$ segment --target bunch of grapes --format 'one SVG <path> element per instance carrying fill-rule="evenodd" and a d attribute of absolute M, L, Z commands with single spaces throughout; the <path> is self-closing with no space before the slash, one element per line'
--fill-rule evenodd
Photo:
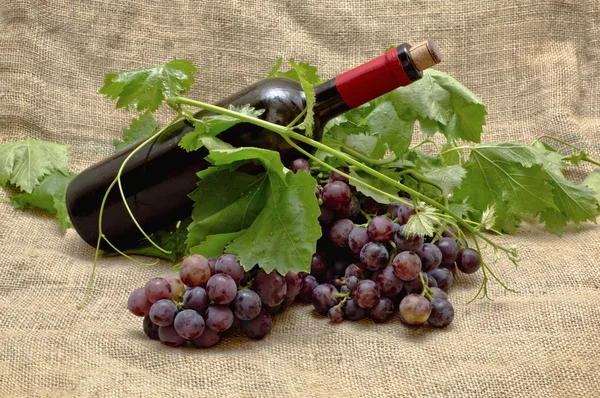
<path fill-rule="evenodd" d="M 223 336 L 239 330 L 252 339 L 259 339 L 267 335 L 271 330 L 273 316 L 287 308 L 301 291 L 303 284 L 303 275 L 290 272 L 283 276 L 276 271 L 268 273 L 257 267 L 248 272 L 244 271 L 236 256 L 227 253 L 217 258 L 209 258 L 196 254 L 192 254 L 184 259 L 180 267 L 179 277 L 154 278 L 147 282 L 144 287 L 133 290 L 128 300 L 128 308 L 134 314 L 144 318 L 143 323 L 144 332 L 149 338 L 159 340 L 169 346 L 181 346 L 190 342 L 194 347 L 207 348 L 218 344 Z"/>
<path fill-rule="evenodd" d="M 408 236 L 404 231 L 408 219 L 416 213 L 413 206 L 396 202 L 386 205 L 380 204 L 367 197 L 361 197 L 348 183 L 346 178 L 334 172 L 329 177 L 324 186 L 315 192 L 319 200 L 321 213 L 319 219 L 324 234 L 317 244 L 317 253 L 313 255 L 310 275 L 305 278 L 303 290 L 309 290 L 308 285 L 313 285 L 312 295 L 301 295 L 301 299 L 311 302 L 318 313 L 328 316 L 332 322 L 337 323 L 345 319 L 358 320 L 369 317 L 375 323 L 387 322 L 397 311 L 402 322 L 412 325 L 428 324 L 435 327 L 444 327 L 450 324 L 454 317 L 454 310 L 446 293 L 452 284 L 456 272 L 473 273 L 480 268 L 479 254 L 468 246 L 464 240 L 456 241 L 456 231 L 449 227 L 435 237 Z M 295 167 L 293 162 L 292 171 L 307 171 L 306 167 Z M 340 168 L 338 170 L 347 173 L 348 169 Z"/>

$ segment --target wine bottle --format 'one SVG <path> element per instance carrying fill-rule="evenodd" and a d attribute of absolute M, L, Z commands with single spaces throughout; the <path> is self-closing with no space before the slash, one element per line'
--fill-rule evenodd
<path fill-rule="evenodd" d="M 177 145 L 182 137 L 195 128 L 187 120 L 180 120 L 153 142 L 140 149 L 126 164 L 121 176 L 123 191 L 133 215 L 145 232 L 151 233 L 190 216 L 193 206 L 188 194 L 196 188 L 198 181 L 197 173 L 210 165 L 205 159 L 207 152 L 205 148 L 188 153 Z M 314 125 L 313 138 L 320 141 L 323 127 L 330 119 L 376 98 L 401 86 L 405 86 L 421 78 L 423 70 L 440 62 L 439 52 L 433 42 L 427 41 L 414 46 L 403 44 L 368 62 L 341 74 L 315 87 Z M 126 157 L 138 146 L 140 142 L 97 163 L 78 174 L 68 186 L 66 194 L 67 210 L 73 226 L 82 239 L 93 247 L 97 246 L 99 234 L 99 213 L 104 196 Z M 305 109 L 305 96 L 299 82 L 283 78 L 266 78 L 216 103 L 222 107 L 247 105 L 265 110 L 261 118 L 280 125 L 288 125 Z M 102 232 L 111 243 L 120 249 L 130 248 L 138 243 L 143 237 L 127 212 L 117 186 L 114 186 L 106 200 L 102 220 Z M 219 138 L 237 147 L 253 146 L 279 151 L 284 165 L 301 156 L 277 134 L 249 123 L 241 123 L 219 134 Z M 110 246 L 102 239 L 100 247 L 106 251 Z M 201 111 L 195 117 L 201 117 L 209 114 Z"/>

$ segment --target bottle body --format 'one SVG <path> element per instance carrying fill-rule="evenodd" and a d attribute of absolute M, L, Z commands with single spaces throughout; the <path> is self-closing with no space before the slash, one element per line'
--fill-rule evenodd
<path fill-rule="evenodd" d="M 210 165 L 205 159 L 208 152 L 205 148 L 188 153 L 177 145 L 182 137 L 195 129 L 188 121 L 180 121 L 172 126 L 153 142 L 143 147 L 127 162 L 121 175 L 122 186 L 127 203 L 139 225 L 149 234 L 190 216 L 193 205 L 188 196 L 196 187 L 198 182 L 197 173 Z M 410 46 L 405 44 L 389 50 L 384 54 L 315 87 L 315 96 L 313 138 L 320 141 L 323 127 L 330 119 L 396 88 L 407 85 L 423 77 L 418 64 L 428 67 L 440 61 L 433 43 L 427 42 L 416 46 L 413 59 Z M 74 178 L 67 188 L 66 203 L 72 224 L 83 240 L 94 247 L 98 244 L 100 208 L 104 197 L 125 159 L 141 143 L 138 143 L 88 168 Z M 256 109 L 265 109 L 261 118 L 279 125 L 289 125 L 306 107 L 304 92 L 298 82 L 282 78 L 271 78 L 262 80 L 216 103 L 222 107 L 250 105 Z M 102 217 L 102 232 L 111 243 L 121 250 L 137 245 L 143 237 L 124 206 L 118 186 L 114 185 L 106 200 Z M 302 155 L 291 147 L 278 134 L 249 123 L 240 123 L 218 134 L 219 138 L 235 147 L 250 146 L 278 151 L 285 166 Z M 102 239 L 99 244 L 102 249 L 109 249 L 109 245 Z M 207 116 L 208 112 L 198 112 L 197 117 Z M 303 144 L 298 144 L 309 151 L 313 149 Z"/>

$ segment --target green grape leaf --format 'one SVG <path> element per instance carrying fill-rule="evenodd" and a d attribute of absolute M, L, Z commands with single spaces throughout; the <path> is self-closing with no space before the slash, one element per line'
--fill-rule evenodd
<path fill-rule="evenodd" d="M 456 164 L 451 166 L 441 167 L 430 166 L 420 170 L 423 176 L 441 186 L 444 191 L 443 194 L 447 195 L 451 194 L 454 190 L 460 186 L 466 174 L 466 170 L 460 165 Z"/>
<path fill-rule="evenodd" d="M 306 110 L 303 122 L 299 125 L 297 127 L 305 130 L 305 136 L 312 138 L 313 136 L 314 114 L 314 106 L 316 102 L 316 96 L 314 90 L 314 85 L 320 81 L 316 72 L 317 69 L 305 63 L 296 63 L 293 59 L 290 59 L 290 64 L 297 75 L 299 81 L 305 94 Z"/>
<path fill-rule="evenodd" d="M 383 181 L 364 172 L 351 169 L 349 175 L 370 185 L 386 193 L 397 196 L 398 194 L 398 189 Z M 379 203 L 388 204 L 392 201 L 388 196 L 373 190 L 351 180 L 350 185 L 354 186 L 358 192 L 360 192 L 365 195 L 372 198 Z M 401 180 L 395 171 L 388 169 L 384 169 L 379 172 L 397 181 Z"/>
<path fill-rule="evenodd" d="M 600 167 L 599 167 L 595 169 L 594 169 L 592 173 L 589 174 L 583 182 L 582 185 L 586 186 L 594 191 L 597 202 L 600 203 Z"/>
<path fill-rule="evenodd" d="M 221 256 L 225 251 L 225 249 L 230 242 L 244 234 L 245 230 L 237 231 L 228 233 L 216 234 L 207 236 L 206 239 L 199 244 L 190 248 L 189 253 L 192 254 L 200 254 L 208 258 Z"/>
<path fill-rule="evenodd" d="M 11 196 L 10 200 L 14 207 L 22 209 L 34 207 L 46 210 L 57 215 L 62 233 L 72 226 L 71 225 L 66 206 L 65 196 L 67 187 L 70 181 L 75 177 L 75 173 L 68 173 L 67 175 L 55 170 L 51 174 L 44 176 L 39 185 L 35 186 L 30 193 L 25 192 Z"/>
<path fill-rule="evenodd" d="M 378 136 L 361 133 L 357 134 L 348 135 L 345 141 L 346 145 L 351 148 L 373 159 L 378 159 L 382 158 L 385 154 L 386 150 L 385 146 Z"/>
<path fill-rule="evenodd" d="M 104 85 L 98 92 L 111 99 L 117 99 L 116 107 L 128 110 L 155 112 L 165 99 L 187 92 L 194 83 L 194 74 L 198 71 L 189 60 L 182 59 L 171 61 L 167 63 L 143 69 L 115 72 L 105 74 Z"/>
<path fill-rule="evenodd" d="M 437 226 L 441 225 L 441 220 L 435 208 L 420 202 L 418 206 L 421 210 L 420 210 L 409 218 L 402 231 L 408 236 L 433 236 L 437 230 Z"/>
<path fill-rule="evenodd" d="M 22 141 L 4 144 L 0 144 L 0 186 L 5 187 L 9 183 L 14 185 L 23 191 L 29 193 L 39 184 L 42 178 L 56 170 L 67 175 L 71 152 L 70 146 L 43 141 L 36 140 L 27 138 L 26 140 Z"/>
<path fill-rule="evenodd" d="M 400 157 L 407 151 L 411 142 L 413 133 L 414 120 L 407 120 L 403 114 L 406 110 L 397 110 L 389 99 L 378 104 L 369 114 L 366 119 L 371 132 L 382 137 L 383 142 L 387 144 L 390 150 Z M 389 98 L 387 95 L 383 97 Z"/>
<path fill-rule="evenodd" d="M 115 139 L 113 142 L 115 147 L 115 151 L 118 152 L 123 150 L 138 142 L 151 136 L 156 133 L 158 127 L 158 123 L 151 114 L 147 112 L 138 118 L 134 118 L 128 128 L 124 129 L 123 140 Z"/>
<path fill-rule="evenodd" d="M 215 115 L 211 116 L 207 116 L 194 123 L 195 130 L 187 134 L 179 141 L 179 146 L 189 152 L 197 150 L 204 147 L 203 138 L 208 137 L 213 137 L 239 123 L 243 123 L 243 120 L 239 118 L 226 115 Z M 245 106 L 238 108 L 232 106 L 228 109 L 238 112 L 243 115 L 254 117 L 258 117 L 264 113 L 264 109 L 255 109 L 246 104 Z"/>

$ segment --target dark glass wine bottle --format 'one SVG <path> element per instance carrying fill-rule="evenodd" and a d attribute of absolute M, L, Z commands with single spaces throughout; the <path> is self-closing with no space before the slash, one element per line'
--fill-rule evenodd
<path fill-rule="evenodd" d="M 204 159 L 207 154 L 206 148 L 189 153 L 178 146 L 180 139 L 195 128 L 188 122 L 183 120 L 175 124 L 152 143 L 145 146 L 128 161 L 121 176 L 122 185 L 127 202 L 139 225 L 149 234 L 190 216 L 193 204 L 187 195 L 197 187 L 198 179 L 196 173 L 208 167 L 209 163 Z M 368 62 L 314 87 L 316 96 L 314 138 L 320 141 L 323 126 L 332 118 L 361 105 L 401 86 L 405 86 L 421 78 L 423 70 L 438 63 L 440 59 L 437 49 L 430 40 L 413 47 L 403 44 Z M 68 186 L 66 194 L 67 209 L 74 228 L 85 242 L 95 247 L 98 242 L 99 231 L 98 224 L 101 204 L 107 190 L 125 159 L 139 143 L 95 164 L 78 174 Z M 305 96 L 300 84 L 293 80 L 281 78 L 269 78 L 260 81 L 216 103 L 222 107 L 248 105 L 265 110 L 261 118 L 280 125 L 289 125 L 305 108 Z M 143 237 L 127 212 L 116 184 L 106 200 L 102 221 L 102 232 L 118 249 L 126 249 L 138 243 Z M 219 134 L 219 138 L 237 147 L 253 146 L 279 151 L 284 165 L 301 156 L 277 134 L 248 123 L 241 123 Z M 103 240 L 100 247 L 105 250 L 110 248 Z M 197 117 L 206 116 L 206 112 L 198 112 Z"/>

